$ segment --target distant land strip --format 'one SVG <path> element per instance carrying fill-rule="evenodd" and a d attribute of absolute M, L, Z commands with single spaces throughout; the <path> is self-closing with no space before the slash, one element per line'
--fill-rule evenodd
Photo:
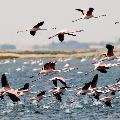
<path fill-rule="evenodd" d="M 87 50 L 82 50 L 66 51 L 15 51 L 1 50 L 0 53 L 0 59 L 6 59 L 21 58 L 77 58 L 79 59 L 85 57 L 100 57 L 101 55 L 102 54 L 106 52 L 106 48 L 105 50 L 101 49 L 102 50 L 94 49 L 85 49 Z M 120 56 L 120 50 L 118 50 L 114 51 L 114 52 L 116 56 Z"/>

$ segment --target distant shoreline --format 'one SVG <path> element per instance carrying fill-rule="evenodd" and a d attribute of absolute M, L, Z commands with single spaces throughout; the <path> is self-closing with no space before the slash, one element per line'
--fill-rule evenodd
<path fill-rule="evenodd" d="M 21 58 L 75 58 L 79 59 L 85 57 L 99 57 L 101 54 L 106 52 L 106 50 L 89 49 L 88 49 L 84 50 L 80 50 L 70 51 L 13 51 L 1 50 L 0 53 L 0 59 L 6 59 Z M 115 55 L 118 56 L 120 56 L 120 51 L 115 51 Z"/>

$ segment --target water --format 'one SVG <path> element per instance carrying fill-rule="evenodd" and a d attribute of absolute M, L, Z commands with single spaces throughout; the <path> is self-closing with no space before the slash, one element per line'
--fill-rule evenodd
<path fill-rule="evenodd" d="M 120 76 L 120 68 L 118 67 L 114 67 L 108 70 L 108 73 L 104 74 L 99 72 L 100 71 L 95 71 L 88 75 L 83 74 L 95 67 L 91 64 L 91 59 L 84 60 L 74 59 L 70 59 L 66 60 L 58 61 L 56 67 L 58 69 L 62 69 L 66 63 L 70 65 L 70 67 L 77 67 L 80 69 L 67 72 L 61 72 L 58 74 L 53 75 L 49 76 L 46 76 L 43 78 L 34 82 L 34 87 L 32 81 L 33 80 L 38 79 L 41 75 L 38 76 L 37 74 L 42 67 L 42 64 L 46 63 L 48 61 L 54 61 L 54 59 L 47 60 L 35 59 L 17 59 L 16 61 L 14 60 L 0 60 L 0 76 L 4 73 L 6 73 L 7 78 L 9 81 L 12 88 L 18 88 L 23 87 L 23 86 L 26 82 L 30 83 L 30 86 L 33 86 L 30 94 L 24 97 L 20 97 L 21 101 L 17 104 L 13 105 L 12 101 L 6 95 L 5 99 L 0 101 L 0 120 L 39 120 L 37 119 L 44 120 L 77 120 L 114 120 L 119 120 L 120 118 L 120 108 L 119 110 L 120 102 L 120 93 L 118 93 L 114 96 L 113 97 L 112 103 L 112 107 L 107 107 L 104 105 L 98 102 L 99 101 L 94 102 L 89 98 L 86 96 L 76 96 L 77 91 L 78 93 L 79 88 L 83 86 L 85 82 L 88 82 L 92 80 L 93 76 L 97 73 L 99 74 L 98 87 L 103 87 L 107 85 L 114 84 L 116 81 Z M 47 92 L 46 97 L 44 98 L 38 103 L 35 101 L 31 101 L 30 99 L 32 96 L 37 94 L 40 90 L 44 90 L 49 91 L 53 86 L 52 82 L 50 83 L 46 82 L 51 78 L 55 76 L 61 76 L 67 79 L 71 77 L 71 80 L 66 80 L 67 84 L 72 87 L 66 91 L 62 97 L 62 102 L 58 102 L 55 98 L 50 96 L 50 93 Z M 29 78 L 33 75 L 37 77 L 31 78 Z"/>

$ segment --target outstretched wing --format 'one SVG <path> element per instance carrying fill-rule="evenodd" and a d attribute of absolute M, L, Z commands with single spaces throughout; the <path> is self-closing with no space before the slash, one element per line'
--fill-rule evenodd
<path fill-rule="evenodd" d="M 105 69 L 98 68 L 96 69 L 102 73 L 107 73 L 107 70 Z"/>
<path fill-rule="evenodd" d="M 3 88 L 4 87 L 10 88 L 10 86 L 5 74 L 3 74 L 1 78 L 1 82 Z"/>
<path fill-rule="evenodd" d="M 52 70 L 50 69 L 55 70 L 55 63 L 53 62 L 50 62 L 46 63 L 42 69 L 47 70 Z"/>
<path fill-rule="evenodd" d="M 45 92 L 47 91 L 41 91 L 38 95 L 37 93 L 37 97 L 44 95 L 45 95 Z"/>
<path fill-rule="evenodd" d="M 108 56 L 113 56 L 115 54 L 113 52 L 114 46 L 109 44 L 106 44 L 106 48 L 108 49 L 107 56 L 110 57 Z"/>
<path fill-rule="evenodd" d="M 56 70 L 55 69 L 55 63 L 54 62 L 50 62 L 50 69 Z"/>
<path fill-rule="evenodd" d="M 54 84 L 56 88 L 57 86 L 57 80 L 53 80 L 53 84 Z"/>
<path fill-rule="evenodd" d="M 81 12 L 82 12 L 83 16 L 85 13 L 85 11 L 81 9 L 74 9 Z"/>
<path fill-rule="evenodd" d="M 83 86 L 82 90 L 88 90 L 88 89 L 90 86 L 91 82 L 87 83 L 85 83 L 84 88 Z"/>
<path fill-rule="evenodd" d="M 8 95 L 13 102 L 16 102 L 20 101 L 20 98 L 15 95 L 11 93 L 8 93 Z"/>
<path fill-rule="evenodd" d="M 91 88 L 96 88 L 97 83 L 98 79 L 98 74 L 96 74 L 93 79 L 91 83 Z"/>
<path fill-rule="evenodd" d="M 60 79 L 58 79 L 66 88 L 67 86 L 66 82 Z"/>
<path fill-rule="evenodd" d="M 54 96 L 55 96 L 57 100 L 61 102 L 62 100 L 62 99 L 60 94 L 54 94 Z"/>
<path fill-rule="evenodd" d="M 44 65 L 43 69 L 45 70 L 49 69 L 50 63 L 49 62 L 45 64 Z"/>
<path fill-rule="evenodd" d="M 116 22 L 113 24 L 118 24 L 120 22 Z"/>
<path fill-rule="evenodd" d="M 17 89 L 20 90 L 24 90 L 29 89 L 29 83 L 25 83 L 24 87 Z"/>
<path fill-rule="evenodd" d="M 106 48 L 109 50 L 113 50 L 114 48 L 114 46 L 110 44 L 106 44 Z"/>
<path fill-rule="evenodd" d="M 39 23 L 32 28 L 38 28 L 44 24 L 44 21 L 43 21 Z"/>

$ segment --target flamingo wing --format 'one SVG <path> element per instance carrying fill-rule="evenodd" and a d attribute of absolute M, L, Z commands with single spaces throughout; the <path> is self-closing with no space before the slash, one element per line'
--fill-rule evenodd
<path fill-rule="evenodd" d="M 86 82 L 83 88 L 82 86 L 82 90 L 88 90 L 88 89 L 90 86 L 91 82 L 87 83 Z"/>
<path fill-rule="evenodd" d="M 82 12 L 83 16 L 85 13 L 85 11 L 81 9 L 74 9 L 81 12 Z"/>
<path fill-rule="evenodd" d="M 3 74 L 1 78 L 1 82 L 3 88 L 4 87 L 10 88 L 10 86 L 5 74 Z"/>
<path fill-rule="evenodd" d="M 36 25 L 32 28 L 38 28 L 44 24 L 44 21 L 40 22 Z"/>
<path fill-rule="evenodd" d="M 45 95 L 45 92 L 47 91 L 41 91 L 38 95 L 37 93 L 37 97 L 44 95 Z"/>
<path fill-rule="evenodd" d="M 57 79 L 65 86 L 67 86 L 66 82 L 60 79 Z"/>
<path fill-rule="evenodd" d="M 62 100 L 61 95 L 58 93 L 53 95 L 55 96 L 57 100 L 61 102 Z"/>
<path fill-rule="evenodd" d="M 53 80 L 53 84 L 57 87 L 57 80 Z"/>
<path fill-rule="evenodd" d="M 114 46 L 110 44 L 106 44 L 106 48 L 108 49 L 107 54 L 108 57 L 110 57 L 114 55 L 113 51 L 114 47 Z"/>
<path fill-rule="evenodd" d="M 13 102 L 16 102 L 20 101 L 20 98 L 18 97 L 14 94 L 8 92 L 8 95 Z"/>
<path fill-rule="evenodd" d="M 45 70 L 49 70 L 50 68 L 50 63 L 52 62 L 49 62 L 45 64 L 44 65 L 43 69 Z"/>
<path fill-rule="evenodd" d="M 93 78 L 92 82 L 91 83 L 91 88 L 96 88 L 97 83 L 98 79 L 98 74 L 96 74 Z"/>

